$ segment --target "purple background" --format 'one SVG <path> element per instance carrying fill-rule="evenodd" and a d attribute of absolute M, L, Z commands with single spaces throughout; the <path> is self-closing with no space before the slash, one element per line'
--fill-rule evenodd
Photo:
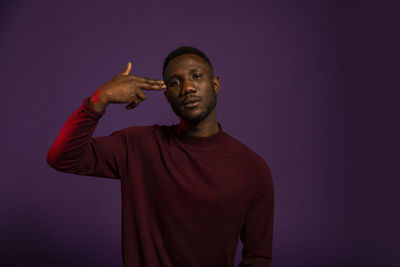
<path fill-rule="evenodd" d="M 1 126 L 0 245 L 0 266 L 122 266 L 120 242 L 121 234 L 120 182 L 115 180 L 78 176 L 56 172 L 47 165 L 45 159 L 47 151 L 66 119 L 96 88 L 110 79 L 132 60 L 134 73 L 140 76 L 160 78 L 163 58 L 173 49 L 182 45 L 192 45 L 204 50 L 209 56 L 221 81 L 221 92 L 218 99 L 218 118 L 224 129 L 261 155 L 270 166 L 274 179 L 276 199 L 273 266 L 399 266 L 399 212 L 398 187 L 399 138 L 398 72 L 399 27 L 397 10 L 391 2 L 342 1 L 53 1 L 2 1 L 0 5 Z M 150 92 L 146 101 L 133 111 L 125 111 L 121 105 L 109 106 L 94 135 L 107 135 L 115 130 L 133 125 L 170 124 L 178 121 L 161 93 Z M 239 243 L 236 264 L 240 261 L 241 244 Z"/>

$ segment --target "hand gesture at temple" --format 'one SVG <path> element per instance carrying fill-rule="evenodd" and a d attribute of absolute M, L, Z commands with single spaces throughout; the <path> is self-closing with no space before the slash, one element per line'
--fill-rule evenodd
<path fill-rule="evenodd" d="M 129 109 L 133 109 L 141 102 L 146 99 L 146 96 L 142 90 L 162 90 L 166 89 L 165 82 L 161 80 L 139 77 L 131 74 L 132 65 L 130 61 L 123 71 L 122 71 L 111 80 L 100 87 L 90 98 L 90 104 L 96 111 L 103 112 L 109 103 L 130 103 L 124 108 Z"/>

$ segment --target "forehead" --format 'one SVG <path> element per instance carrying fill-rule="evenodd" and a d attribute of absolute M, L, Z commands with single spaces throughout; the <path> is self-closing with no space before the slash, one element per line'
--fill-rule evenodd
<path fill-rule="evenodd" d="M 204 59 L 199 56 L 195 54 L 185 54 L 176 57 L 169 62 L 165 70 L 165 77 L 169 77 L 169 76 L 182 74 L 189 71 L 193 69 L 198 69 L 202 70 L 207 71 L 211 74 L 211 68 L 209 65 Z"/>

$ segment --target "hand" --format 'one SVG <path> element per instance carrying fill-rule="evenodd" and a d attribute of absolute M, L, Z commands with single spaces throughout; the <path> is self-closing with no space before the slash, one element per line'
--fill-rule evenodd
<path fill-rule="evenodd" d="M 104 111 L 105 107 L 110 103 L 130 103 L 125 108 L 129 110 L 134 108 L 141 102 L 146 99 L 146 96 L 142 90 L 163 90 L 167 88 L 163 80 L 150 79 L 131 75 L 130 74 L 133 65 L 129 61 L 125 69 L 108 82 L 100 87 L 91 97 L 89 102 L 94 109 L 100 112 Z"/>

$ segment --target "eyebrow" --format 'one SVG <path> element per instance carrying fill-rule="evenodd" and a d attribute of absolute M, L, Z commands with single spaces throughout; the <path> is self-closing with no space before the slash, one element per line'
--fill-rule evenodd
<path fill-rule="evenodd" d="M 195 67 L 197 68 L 193 68 L 189 69 L 190 70 L 187 72 L 192 73 L 199 71 L 205 71 L 201 68 Z M 166 82 L 167 81 L 173 78 L 177 78 L 181 76 L 177 74 L 174 74 L 166 78 Z"/>

